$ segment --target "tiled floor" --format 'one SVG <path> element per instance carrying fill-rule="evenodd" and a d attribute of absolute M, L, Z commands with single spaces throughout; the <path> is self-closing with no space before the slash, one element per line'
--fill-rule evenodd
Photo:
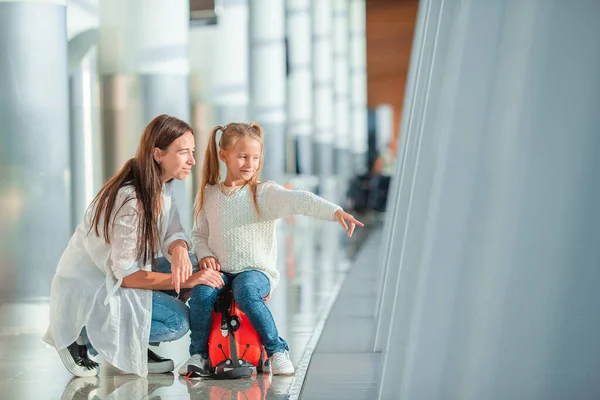
<path fill-rule="evenodd" d="M 318 345 L 312 355 L 310 367 L 305 380 L 301 395 L 301 399 L 320 400 L 342 399 L 349 400 L 369 400 L 377 398 L 383 359 L 382 353 L 374 352 L 374 344 L 376 321 L 375 316 L 377 285 L 378 284 L 376 267 L 379 255 L 379 243 L 381 243 L 381 229 L 374 229 L 356 256 L 353 267 L 344 281 L 320 336 Z"/>
<path fill-rule="evenodd" d="M 98 378 L 74 378 L 66 371 L 53 348 L 46 346 L 40 339 L 47 325 L 48 311 L 47 300 L 39 299 L 37 301 L 5 303 L 0 305 L 0 399 L 232 399 L 287 398 L 293 382 L 304 377 L 273 377 L 261 374 L 248 379 L 231 381 L 202 380 L 191 383 L 173 374 L 151 375 L 145 378 L 121 374 L 105 366 Z M 296 216 L 293 220 L 283 221 L 279 229 L 279 266 L 282 278 L 269 303 L 282 337 L 289 342 L 292 361 L 296 364 L 307 361 L 304 351 L 312 336 L 334 287 L 338 284 L 347 265 L 345 252 L 340 243 L 344 233 L 335 223 L 326 223 Z M 163 344 L 154 350 L 161 355 L 173 358 L 177 366 L 187 359 L 188 336 L 176 342 Z"/>

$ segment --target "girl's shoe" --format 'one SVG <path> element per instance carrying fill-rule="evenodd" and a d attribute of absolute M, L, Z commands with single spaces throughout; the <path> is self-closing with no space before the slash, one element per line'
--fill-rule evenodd
<path fill-rule="evenodd" d="M 207 372 L 208 374 L 209 366 L 209 360 L 204 358 L 199 354 L 194 354 L 178 369 L 178 374 L 185 377 L 188 373 L 188 366 L 193 365 Z"/>
<path fill-rule="evenodd" d="M 273 375 L 293 375 L 295 371 L 294 367 L 289 357 L 288 351 L 287 350 L 283 352 L 277 352 L 272 355 L 269 359 L 270 368 Z"/>

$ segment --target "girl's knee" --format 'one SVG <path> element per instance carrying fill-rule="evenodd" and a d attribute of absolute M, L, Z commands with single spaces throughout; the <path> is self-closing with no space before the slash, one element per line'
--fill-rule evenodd
<path fill-rule="evenodd" d="M 263 303 L 264 299 L 261 292 L 262 292 L 261 288 L 256 285 L 248 284 L 246 285 L 239 285 L 233 288 L 233 295 L 234 299 L 239 306 L 243 309 L 251 304 L 256 303 Z"/>
<path fill-rule="evenodd" d="M 204 303 L 212 305 L 216 300 L 218 292 L 218 289 L 213 288 L 206 285 L 201 284 L 196 286 L 192 289 L 190 297 L 190 304 L 195 303 Z"/>
<path fill-rule="evenodd" d="M 267 277 L 261 271 L 247 271 L 240 274 L 233 282 L 232 289 L 234 298 L 238 304 L 247 300 L 254 301 L 264 301 L 264 297 L 268 295 L 270 288 L 270 283 Z"/>

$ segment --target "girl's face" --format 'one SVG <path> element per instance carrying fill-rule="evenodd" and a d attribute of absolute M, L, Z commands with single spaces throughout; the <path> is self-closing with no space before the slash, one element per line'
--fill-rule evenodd
<path fill-rule="evenodd" d="M 189 176 L 192 166 L 195 165 L 194 153 L 195 149 L 194 138 L 191 132 L 188 132 L 171 143 L 165 151 L 155 148 L 155 159 L 160 160 L 160 165 L 163 173 L 162 177 L 163 183 L 173 179 L 184 180 Z"/>
<path fill-rule="evenodd" d="M 235 143 L 233 147 L 226 151 L 222 150 L 219 151 L 221 160 L 227 165 L 227 173 L 230 179 L 234 181 L 246 181 L 250 180 L 259 168 L 262 155 L 262 144 L 258 140 L 247 137 L 240 137 Z"/>

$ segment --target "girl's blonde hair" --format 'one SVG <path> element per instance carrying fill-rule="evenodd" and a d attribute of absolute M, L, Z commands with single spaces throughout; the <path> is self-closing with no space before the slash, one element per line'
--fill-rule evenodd
<path fill-rule="evenodd" d="M 204 193 L 207 185 L 215 185 L 221 180 L 218 153 L 219 149 L 226 151 L 230 150 L 240 138 L 248 138 L 259 141 L 263 148 L 263 129 L 256 123 L 231 123 L 223 127 L 218 125 L 212 129 L 205 155 L 203 167 L 202 183 L 199 189 L 194 206 L 196 219 L 197 218 L 204 204 Z M 252 193 L 254 206 L 258 214 L 260 214 L 257 198 L 257 185 L 263 165 L 262 153 L 261 155 L 258 168 L 250 180 L 246 183 L 250 188 Z M 217 149 L 216 135 L 218 131 L 222 132 Z"/>

